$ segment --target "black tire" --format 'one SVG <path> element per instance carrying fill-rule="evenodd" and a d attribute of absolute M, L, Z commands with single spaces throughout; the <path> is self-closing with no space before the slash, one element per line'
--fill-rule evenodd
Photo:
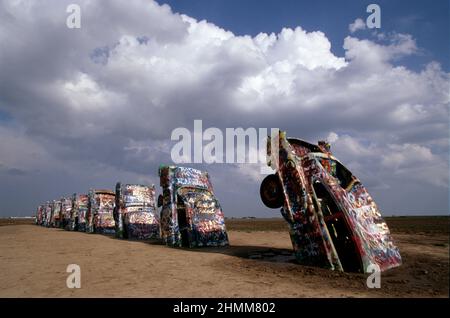
<path fill-rule="evenodd" d="M 260 188 L 260 195 L 261 199 L 265 206 L 270 208 L 275 209 L 282 207 L 284 199 L 282 188 L 278 176 L 274 174 L 267 176 L 262 182 Z"/>

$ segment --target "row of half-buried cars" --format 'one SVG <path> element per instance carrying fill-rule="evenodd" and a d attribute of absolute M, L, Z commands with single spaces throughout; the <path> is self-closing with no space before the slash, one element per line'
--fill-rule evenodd
<path fill-rule="evenodd" d="M 208 173 L 193 168 L 169 166 L 162 166 L 159 170 L 162 190 L 163 194 L 156 200 L 155 185 L 122 184 L 117 182 L 115 191 L 103 189 L 91 189 L 88 194 L 75 194 L 70 197 L 45 203 L 38 207 L 36 215 L 36 223 L 43 226 L 61 228 L 70 231 L 80 231 L 89 233 L 114 234 L 119 238 L 130 239 L 162 239 L 168 246 L 183 247 L 224 246 L 229 245 L 225 224 L 224 216 L 219 203 L 214 194 Z"/>
<path fill-rule="evenodd" d="M 329 145 L 325 141 L 315 145 L 296 138 L 288 138 L 283 131 L 272 137 L 272 143 L 268 142 L 267 147 L 268 165 L 276 172 L 263 180 L 260 190 L 261 200 L 268 208 L 281 208 L 281 213 L 288 225 L 296 259 L 302 264 L 352 272 L 371 272 L 374 264 L 382 271 L 401 265 L 401 256 L 391 237 L 389 230 L 377 206 L 361 182 L 331 153 Z M 67 199 L 40 206 L 36 222 L 49 226 L 61 226 L 71 230 L 77 229 L 88 232 L 115 233 L 120 238 L 161 238 L 167 245 L 187 247 L 229 245 L 221 208 L 213 193 L 208 174 L 192 168 L 164 166 L 159 169 L 160 183 L 163 192 L 157 200 L 161 211 L 157 213 L 154 187 L 118 184 L 115 192 L 93 189 L 88 196 L 80 196 L 72 198 L 72 209 Z M 276 149 L 272 149 L 271 145 L 277 145 Z"/>

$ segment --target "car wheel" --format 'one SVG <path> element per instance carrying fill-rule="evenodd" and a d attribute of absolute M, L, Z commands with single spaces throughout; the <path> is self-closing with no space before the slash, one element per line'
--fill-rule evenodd
<path fill-rule="evenodd" d="M 268 207 L 273 209 L 280 208 L 283 204 L 283 200 L 284 202 L 282 187 L 279 180 L 278 176 L 274 174 L 269 175 L 262 181 L 260 189 L 260 194 L 262 202 Z"/>

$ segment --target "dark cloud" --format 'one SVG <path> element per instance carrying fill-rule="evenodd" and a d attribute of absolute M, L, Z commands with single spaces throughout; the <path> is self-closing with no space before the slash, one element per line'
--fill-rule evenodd
<path fill-rule="evenodd" d="M 85 192 L 91 187 L 113 187 L 116 181 L 158 183 L 157 168 L 162 163 L 170 163 L 171 133 L 177 126 L 192 129 L 194 119 L 202 119 L 204 127 L 233 127 L 280 128 L 288 131 L 288 135 L 315 141 L 332 136 L 336 153 L 372 190 L 382 210 L 388 213 L 441 213 L 448 212 L 448 93 L 449 75 L 433 61 L 418 72 L 393 64 L 401 58 L 418 52 L 412 36 L 392 33 L 385 42 L 347 37 L 344 42 L 345 57 L 333 56 L 327 36 L 321 32 L 306 32 L 300 28 L 283 30 L 278 34 L 260 34 L 255 37 L 237 36 L 212 24 L 172 13 L 169 7 L 143 0 L 98 2 L 80 1 L 83 25 L 79 30 L 65 28 L 66 8 L 70 1 L 0 1 L 0 70 L 0 167 L 7 180 L 0 185 L 1 214 L 32 214 L 37 203 L 73 192 Z M 258 191 L 263 176 L 258 174 L 259 165 L 195 165 L 210 171 L 218 195 L 228 215 L 272 215 L 260 203 Z M 22 192 L 21 200 L 11 193 L 18 189 Z"/>

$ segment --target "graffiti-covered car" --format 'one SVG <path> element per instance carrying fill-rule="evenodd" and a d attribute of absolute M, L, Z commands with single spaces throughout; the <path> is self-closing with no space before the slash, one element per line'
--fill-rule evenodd
<path fill-rule="evenodd" d="M 355 176 L 331 153 L 329 144 L 323 141 L 315 145 L 296 138 L 287 138 L 285 132 L 279 132 L 267 143 L 267 153 L 268 165 L 275 170 L 275 174 L 267 176 L 261 184 L 260 192 L 263 203 L 270 208 L 281 208 L 281 214 L 289 224 L 291 240 L 298 263 L 351 272 L 370 272 L 376 269 L 383 271 L 401 265 L 401 257 L 398 249 L 394 244 L 387 226 L 376 204 L 359 179 Z"/>
<path fill-rule="evenodd" d="M 208 173 L 191 168 L 171 166 L 161 166 L 159 170 L 160 184 L 163 190 L 163 194 L 158 199 L 158 206 L 161 206 L 161 237 L 168 246 L 185 247 L 218 246 L 225 246 L 229 244 L 225 224 L 224 215 L 219 203 L 214 194 Z"/>
<path fill-rule="evenodd" d="M 66 197 L 61 199 L 61 226 L 63 229 L 70 230 L 70 224 L 72 209 L 73 202 L 71 197 Z"/>
<path fill-rule="evenodd" d="M 43 217 L 43 221 L 42 225 L 46 227 L 50 227 L 50 223 L 52 211 L 52 202 L 48 202 L 48 200 L 44 205 Z"/>
<path fill-rule="evenodd" d="M 76 196 L 76 199 L 74 203 L 74 207 L 72 217 L 72 224 L 73 230 L 77 231 L 86 232 L 87 216 L 89 201 L 89 196 L 85 194 L 80 194 Z"/>
<path fill-rule="evenodd" d="M 116 236 L 120 238 L 143 239 L 150 239 L 159 238 L 159 228 L 160 226 L 158 212 L 156 206 L 155 186 L 140 185 L 134 184 L 121 184 L 120 182 L 116 184 L 116 202 L 114 212 L 114 216 L 116 228 Z"/>
<path fill-rule="evenodd" d="M 39 205 L 36 211 L 35 220 L 35 224 L 38 225 L 43 225 L 44 219 L 44 213 L 45 205 Z"/>
<path fill-rule="evenodd" d="M 62 215 L 61 214 L 61 200 L 54 200 L 51 205 L 51 215 L 48 223 L 48 227 L 54 227 L 59 228 L 61 224 Z"/>
<path fill-rule="evenodd" d="M 115 193 L 111 190 L 99 190 L 93 189 L 89 191 L 89 195 L 88 208 L 86 220 L 86 232 L 90 233 L 113 234 L 115 233 L 115 223 L 113 213 L 115 202 Z"/>

